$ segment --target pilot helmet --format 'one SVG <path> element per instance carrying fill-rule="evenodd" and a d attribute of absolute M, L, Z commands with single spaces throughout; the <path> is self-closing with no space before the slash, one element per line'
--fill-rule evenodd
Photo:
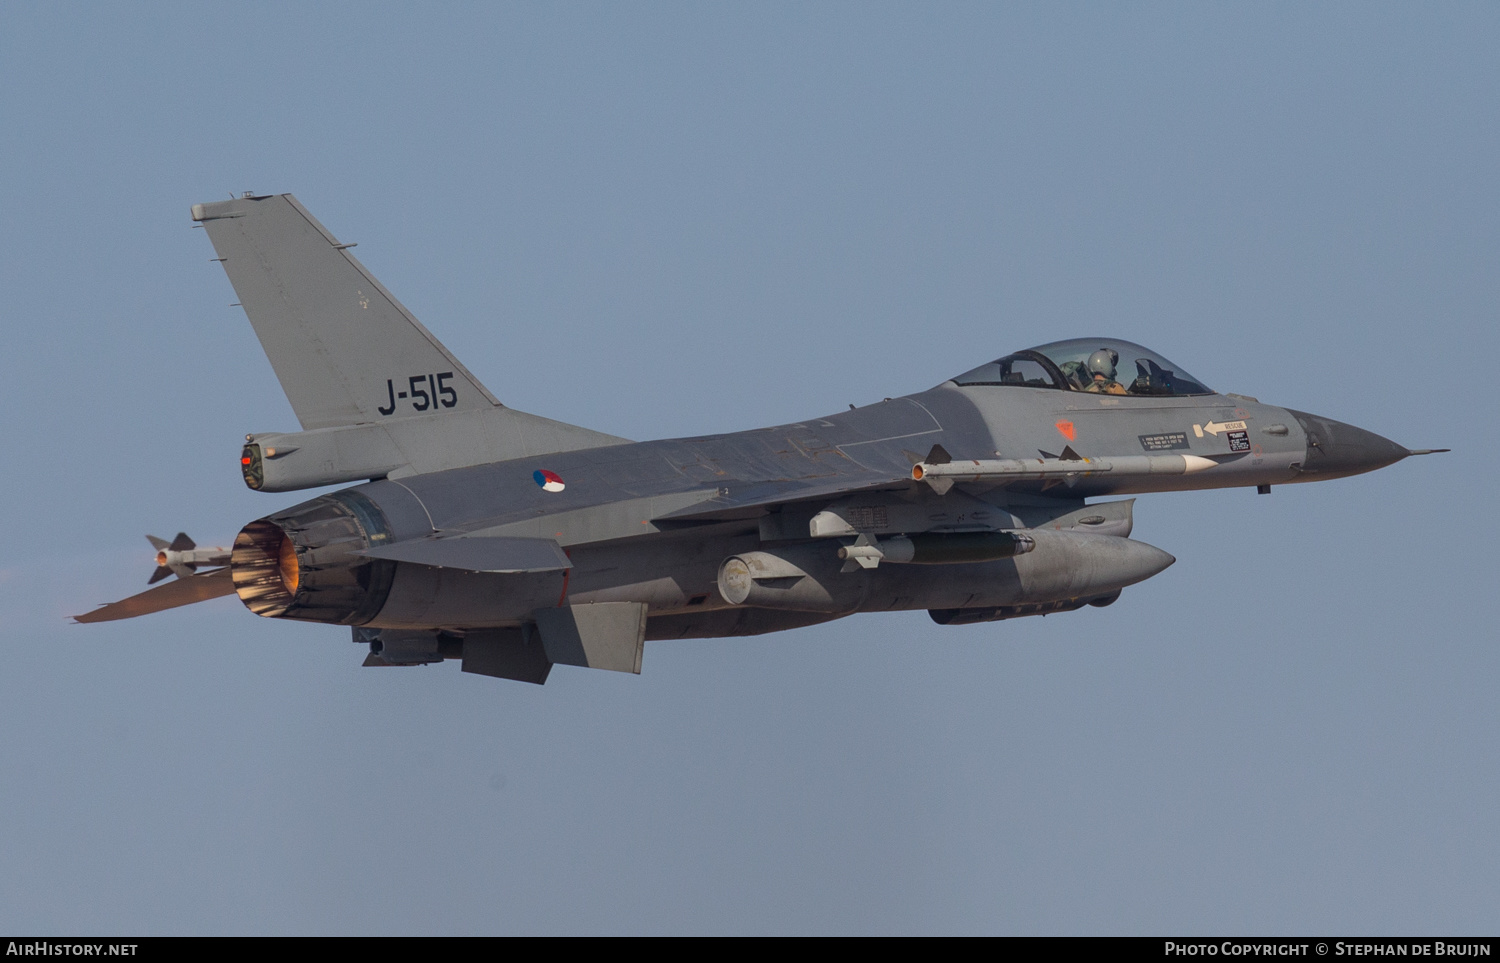
<path fill-rule="evenodd" d="M 1091 374 L 1101 375 L 1108 380 L 1114 380 L 1116 372 L 1116 364 L 1118 360 L 1118 352 L 1112 349 L 1102 348 L 1095 351 L 1089 356 L 1087 366 Z"/>

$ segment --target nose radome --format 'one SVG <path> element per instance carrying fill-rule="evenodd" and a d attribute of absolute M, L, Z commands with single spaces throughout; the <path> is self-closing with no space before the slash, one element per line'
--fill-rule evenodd
<path fill-rule="evenodd" d="M 1411 454 L 1410 450 L 1370 431 L 1317 415 L 1288 409 L 1301 425 L 1307 437 L 1307 451 L 1302 471 L 1328 478 L 1342 477 L 1371 471 L 1395 463 Z"/>

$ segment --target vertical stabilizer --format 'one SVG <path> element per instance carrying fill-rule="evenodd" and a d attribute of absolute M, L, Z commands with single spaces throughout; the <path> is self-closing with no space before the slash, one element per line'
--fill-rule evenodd
<path fill-rule="evenodd" d="M 203 224 L 303 429 L 381 422 L 387 418 L 491 408 L 499 403 L 364 267 L 349 251 L 289 194 L 240 198 L 192 206 L 192 218 Z"/>

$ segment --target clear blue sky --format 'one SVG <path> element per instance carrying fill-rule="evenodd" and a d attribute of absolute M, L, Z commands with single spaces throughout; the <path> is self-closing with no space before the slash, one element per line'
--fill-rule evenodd
<path fill-rule="evenodd" d="M 1492 4 L 996 4 L 8 5 L 0 35 L 0 356 L 5 383 L 0 462 L 0 929 L 15 933 L 1493 933 L 1500 899 L 1495 507 L 1500 221 L 1500 9 Z M 294 193 L 508 405 L 638 439 L 783 423 L 926 388 L 1003 352 L 1063 337 L 1105 333 L 1150 345 L 1214 387 L 1356 423 L 1410 446 L 1457 450 L 1326 485 L 1143 497 L 1135 534 L 1180 560 L 1108 609 L 964 628 L 936 628 L 924 613 L 872 616 L 758 639 L 650 643 L 641 677 L 559 668 L 543 689 L 460 674 L 455 666 L 366 670 L 346 630 L 257 619 L 231 598 L 132 622 L 75 627 L 64 617 L 146 587 L 149 533 L 223 544 L 247 521 L 300 499 L 246 491 L 235 462 L 244 432 L 294 429 L 295 420 L 188 206 L 247 190 Z"/>

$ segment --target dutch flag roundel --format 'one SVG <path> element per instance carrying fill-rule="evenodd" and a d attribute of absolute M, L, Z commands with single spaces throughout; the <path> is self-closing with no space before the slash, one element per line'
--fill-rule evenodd
<path fill-rule="evenodd" d="M 547 492 L 560 492 L 564 490 L 565 484 L 558 474 L 548 470 L 542 469 L 533 472 L 533 478 L 537 485 Z"/>

